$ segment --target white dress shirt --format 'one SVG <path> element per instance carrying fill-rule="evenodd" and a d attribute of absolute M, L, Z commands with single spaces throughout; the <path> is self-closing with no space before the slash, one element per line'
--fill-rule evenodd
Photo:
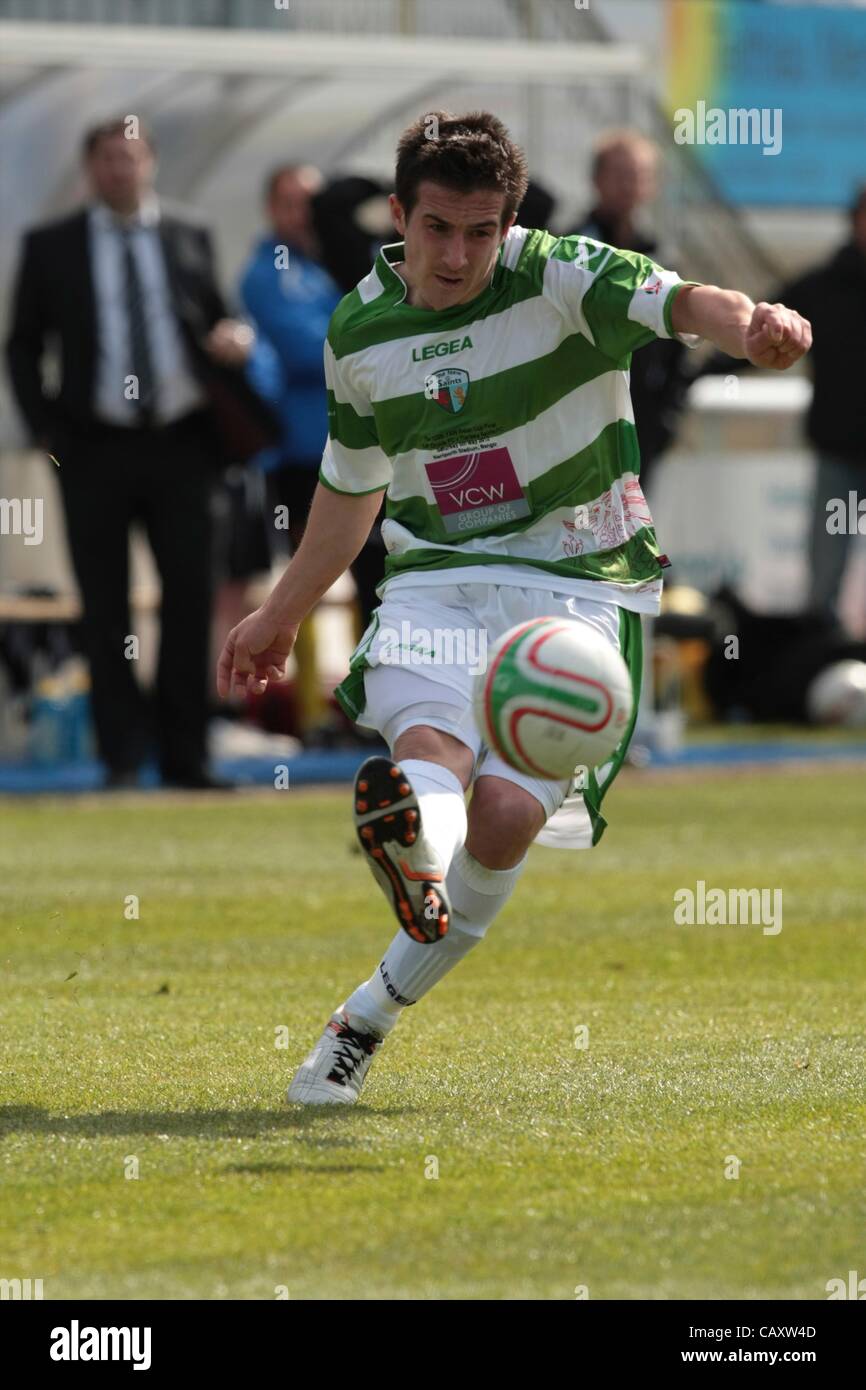
<path fill-rule="evenodd" d="M 127 380 L 133 372 L 126 297 L 126 279 L 122 227 L 131 227 L 130 242 L 142 288 L 146 327 L 153 372 L 153 412 L 156 423 L 167 424 L 206 404 L 205 394 L 195 376 L 172 303 L 168 276 L 158 229 L 159 205 L 155 198 L 145 202 L 131 218 L 121 218 L 103 203 L 94 204 L 89 211 L 89 240 L 93 283 L 95 293 L 97 354 L 94 405 L 96 415 L 107 423 L 134 427 L 138 422 L 135 399 L 126 399 Z"/>

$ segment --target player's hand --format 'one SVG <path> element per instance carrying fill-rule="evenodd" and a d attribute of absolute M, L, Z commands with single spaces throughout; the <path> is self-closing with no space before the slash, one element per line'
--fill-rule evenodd
<path fill-rule="evenodd" d="M 757 304 L 745 333 L 744 346 L 747 358 L 754 366 L 779 370 L 786 370 L 808 352 L 812 344 L 812 331 L 810 322 L 793 310 L 781 304 L 761 303 Z"/>
<path fill-rule="evenodd" d="M 229 633 L 218 662 L 217 671 L 217 687 L 219 695 L 224 698 L 230 695 L 263 694 L 270 683 L 277 683 L 285 678 L 287 661 L 296 639 L 299 624 L 278 623 L 263 607 L 248 616 Z"/>

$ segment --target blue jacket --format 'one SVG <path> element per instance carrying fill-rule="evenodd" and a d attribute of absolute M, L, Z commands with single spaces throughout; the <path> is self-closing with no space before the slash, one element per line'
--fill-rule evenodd
<path fill-rule="evenodd" d="M 290 246 L 288 269 L 275 268 L 275 241 L 273 233 L 263 238 L 255 249 L 240 282 L 240 298 L 259 335 L 248 366 L 248 380 L 276 407 L 283 426 L 282 447 L 265 451 L 257 460 L 265 470 L 285 464 L 305 464 L 318 469 L 327 434 L 327 404 L 322 353 L 329 320 L 343 294 L 327 271 Z"/>

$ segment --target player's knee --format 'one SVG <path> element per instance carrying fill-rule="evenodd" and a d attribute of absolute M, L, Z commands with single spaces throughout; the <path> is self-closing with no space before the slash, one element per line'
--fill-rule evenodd
<path fill-rule="evenodd" d="M 460 740 L 444 731 L 431 726 L 415 725 L 406 730 L 396 739 L 393 750 L 393 756 L 398 761 L 411 758 L 434 762 L 446 767 L 456 775 L 464 789 L 468 787 L 475 759 L 472 750 Z"/>
<path fill-rule="evenodd" d="M 467 848 L 485 867 L 492 869 L 507 869 L 517 864 L 546 822 L 548 815 L 538 799 L 525 789 L 505 779 L 493 776 L 480 776 L 475 781 L 469 811 L 469 829 L 466 842 Z"/>

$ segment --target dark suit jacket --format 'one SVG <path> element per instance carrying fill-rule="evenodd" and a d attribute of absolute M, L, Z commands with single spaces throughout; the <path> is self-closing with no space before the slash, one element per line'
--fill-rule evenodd
<path fill-rule="evenodd" d="M 11 328 L 5 349 L 14 395 L 35 440 L 49 445 L 71 426 L 86 427 L 98 424 L 94 412 L 97 318 L 91 268 L 87 209 L 81 209 L 64 218 L 25 233 L 14 296 Z M 210 402 L 220 464 L 243 460 L 278 437 L 278 428 L 270 410 L 249 386 L 241 372 L 216 365 L 200 345 L 208 330 L 228 313 L 216 281 L 211 237 L 205 228 L 162 209 L 158 227 L 174 307 L 193 368 Z M 45 394 L 40 363 L 47 342 L 54 337 L 60 346 L 61 386 L 56 399 Z"/>

